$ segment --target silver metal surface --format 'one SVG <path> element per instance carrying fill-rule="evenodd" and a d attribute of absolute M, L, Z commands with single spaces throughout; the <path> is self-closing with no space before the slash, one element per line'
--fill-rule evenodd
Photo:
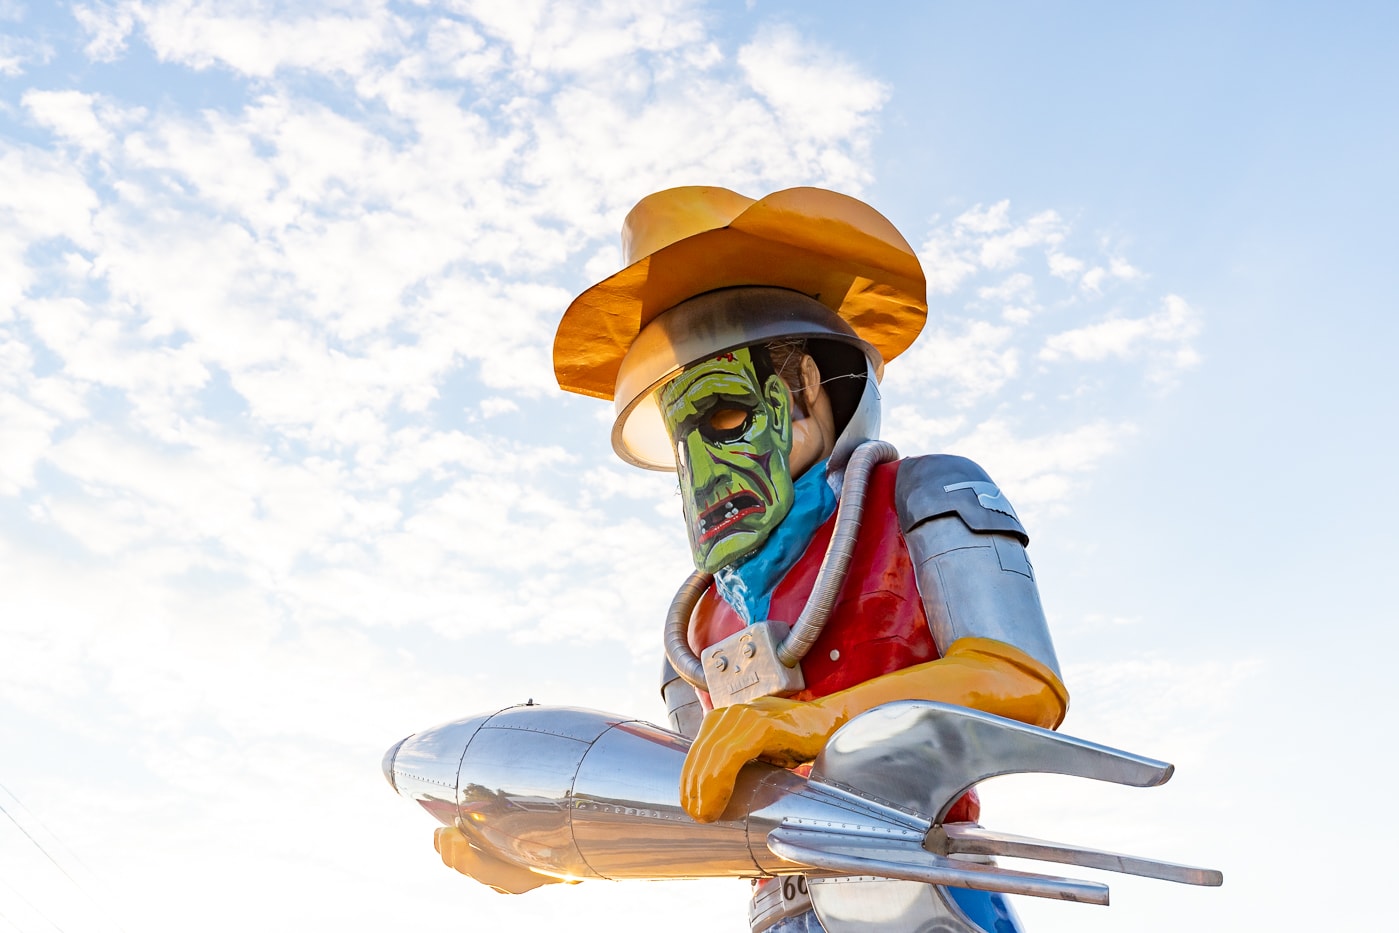
<path fill-rule="evenodd" d="M 769 879 L 762 883 L 756 884 L 749 910 L 750 933 L 762 933 L 780 920 L 799 915 L 813 908 L 807 878 L 803 875 L 792 875 L 777 879 Z"/>
<path fill-rule="evenodd" d="M 612 432 L 613 448 L 623 460 L 648 469 L 674 471 L 674 454 L 654 392 L 690 364 L 731 350 L 782 338 L 804 337 L 843 342 L 861 349 L 876 377 L 882 373 L 882 358 L 840 316 L 813 298 L 788 289 L 765 287 L 726 288 L 696 296 L 661 314 L 641 330 L 621 364 L 616 381 L 614 402 L 617 415 Z"/>
<path fill-rule="evenodd" d="M 996 484 L 988 481 L 969 481 L 943 486 L 944 492 L 951 492 L 962 489 L 971 489 L 977 496 L 978 501 L 982 507 L 1006 514 L 1019 521 L 1019 517 L 1007 499 Z"/>
<path fill-rule="evenodd" d="M 930 850 L 946 855 L 957 854 L 1014 857 L 1061 863 L 1201 886 L 1217 886 L 1222 884 L 1222 874 L 1218 871 L 1105 851 L 1074 846 L 989 830 L 973 824 L 954 824 L 934 827 L 926 844 Z"/>
<path fill-rule="evenodd" d="M 590 869 L 601 878 L 692 878 L 696 865 L 706 866 L 706 875 L 751 877 L 762 873 L 753 858 L 746 822 L 739 813 L 710 824 L 695 824 L 679 805 L 680 767 L 690 743 L 682 737 L 642 722 L 622 722 L 599 737 L 579 766 L 571 792 L 571 832 Z"/>
<path fill-rule="evenodd" d="M 458 826 L 484 851 L 522 867 L 570 878 L 652 879 L 793 874 L 804 869 L 773 854 L 766 845 L 767 835 L 788 819 L 844 827 L 878 827 L 920 843 L 931 824 L 844 790 L 814 784 L 796 773 L 756 761 L 741 771 L 729 808 L 716 823 L 700 824 L 690 819 L 679 803 L 679 775 L 690 743 L 681 736 L 648 724 L 586 710 L 525 706 L 440 727 L 404 740 L 388 764 L 390 782 L 404 795 L 421 801 L 440 822 Z M 436 757 L 454 786 L 419 781 L 402 766 Z M 443 741 L 452 735 L 463 738 L 461 745 Z"/>
<path fill-rule="evenodd" d="M 844 483 L 844 471 L 855 450 L 866 441 L 878 438 L 881 424 L 880 395 L 878 385 L 878 373 L 876 367 L 867 360 L 867 369 L 863 384 L 862 393 L 849 420 L 840 431 L 827 462 L 827 481 L 833 491 L 839 493 Z"/>
<path fill-rule="evenodd" d="M 681 677 L 667 659 L 663 664 L 661 695 L 666 707 L 668 720 L 672 730 L 692 739 L 696 736 L 705 712 L 700 702 L 695 688 Z"/>
<path fill-rule="evenodd" d="M 1007 534 L 974 532 L 954 513 L 922 522 L 904 535 L 935 642 L 943 652 L 960 637 L 979 637 L 997 640 L 1019 649 L 1059 674 L 1059 666 L 1029 561 L 1022 542 Z"/>
<path fill-rule="evenodd" d="M 766 620 L 745 627 L 703 651 L 702 658 L 712 705 L 716 709 L 765 696 L 790 696 L 801 691 L 806 685 L 800 665 L 787 666 L 780 658 L 780 652 L 789 627 L 785 622 Z"/>
<path fill-rule="evenodd" d="M 438 821 L 451 825 L 458 815 L 458 778 L 462 754 L 481 725 L 491 717 L 487 714 L 441 725 L 407 737 L 390 749 L 383 762 L 385 776 L 400 795 L 416 801 Z"/>
<path fill-rule="evenodd" d="M 810 879 L 809 887 L 816 912 L 827 933 L 973 933 L 988 933 L 969 920 L 948 896 L 945 888 L 928 884 L 863 876 L 819 878 Z"/>
<path fill-rule="evenodd" d="M 690 744 L 684 737 L 651 725 L 589 710 L 523 706 L 443 725 L 403 740 L 385 756 L 386 777 L 399 793 L 419 802 L 440 822 L 458 826 L 483 852 L 524 868 L 564 878 L 657 879 L 808 874 L 814 903 L 831 933 L 879 929 L 967 932 L 941 884 L 1106 904 L 1103 885 L 1003 869 L 966 860 L 981 851 L 1079 864 L 1199 884 L 1218 884 L 1218 873 L 1000 834 L 934 825 L 934 821 L 968 785 L 993 775 L 1029 771 L 1067 774 L 1137 786 L 1160 784 L 1172 773 L 1170 765 L 959 707 L 921 701 L 889 704 L 856 717 L 834 735 L 815 765 L 812 779 L 759 761 L 743 767 L 727 810 L 713 824 L 694 823 L 679 805 L 679 776 Z M 820 881 L 840 873 L 893 879 L 863 891 Z M 897 915 L 899 926 L 860 926 L 872 916 Z"/>
<path fill-rule="evenodd" d="M 835 732 L 813 764 L 812 779 L 845 787 L 858 787 L 861 794 L 941 821 L 954 802 L 970 787 L 983 780 L 1004 774 L 1036 772 L 1070 775 L 1138 787 L 1155 786 L 1168 780 L 1174 768 L 1169 764 L 959 706 L 925 701 L 901 701 L 880 706 L 855 718 Z"/>
<path fill-rule="evenodd" d="M 789 823 L 773 831 L 768 838 L 768 847 L 784 858 L 842 874 L 869 875 L 894 879 L 1026 895 L 1100 905 L 1108 904 L 1108 887 L 1099 883 L 1007 870 L 988 865 L 954 860 L 929 852 L 918 843 L 877 833 L 843 832 L 809 828 Z"/>

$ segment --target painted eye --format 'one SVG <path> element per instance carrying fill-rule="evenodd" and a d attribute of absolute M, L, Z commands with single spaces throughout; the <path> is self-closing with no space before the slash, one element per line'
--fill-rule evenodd
<path fill-rule="evenodd" d="M 743 408 L 722 407 L 714 409 L 705 418 L 701 425 L 701 433 L 708 441 L 722 443 L 738 439 L 751 425 L 751 412 Z"/>
<path fill-rule="evenodd" d="M 717 432 L 729 432 L 741 427 L 747 419 L 748 413 L 740 409 L 732 409 L 727 408 L 715 410 L 709 417 L 710 426 Z"/>

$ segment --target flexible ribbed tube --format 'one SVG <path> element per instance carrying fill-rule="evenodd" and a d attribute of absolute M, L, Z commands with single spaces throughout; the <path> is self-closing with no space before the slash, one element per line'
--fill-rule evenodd
<path fill-rule="evenodd" d="M 851 456 L 846 469 L 835 527 L 812 592 L 800 617 L 778 649 L 778 658 L 786 667 L 794 667 L 806 655 L 823 630 L 845 578 L 863 517 L 864 501 L 870 475 L 874 467 L 898 457 L 897 449 L 886 441 L 872 440 L 860 445 Z"/>
<path fill-rule="evenodd" d="M 800 617 L 778 650 L 778 658 L 787 668 L 798 664 L 821 634 L 844 581 L 863 517 L 864 501 L 870 474 L 875 466 L 898 458 L 897 448 L 885 441 L 871 440 L 862 444 L 852 453 L 845 471 L 835 527 L 812 592 Z M 664 649 L 674 669 L 687 683 L 699 690 L 708 690 L 702 663 L 690 648 L 687 635 L 693 608 L 714 580 L 711 574 L 695 570 L 676 593 L 668 611 L 664 635 Z"/>
<path fill-rule="evenodd" d="M 708 687 L 701 662 L 691 649 L 688 642 L 688 628 L 693 609 L 713 581 L 713 575 L 696 569 L 677 592 L 668 610 L 664 634 L 664 649 L 673 668 L 685 681 L 698 690 L 707 691 Z"/>

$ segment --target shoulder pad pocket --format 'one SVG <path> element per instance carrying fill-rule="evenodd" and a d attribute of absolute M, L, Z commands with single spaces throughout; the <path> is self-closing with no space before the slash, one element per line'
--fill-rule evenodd
<path fill-rule="evenodd" d="M 923 522 L 949 514 L 957 514 L 971 531 L 1012 534 L 1027 545 L 1028 537 L 1011 504 L 981 467 L 966 458 L 949 455 L 932 455 L 906 459 L 900 462 L 895 489 L 895 501 L 901 530 L 906 534 Z"/>

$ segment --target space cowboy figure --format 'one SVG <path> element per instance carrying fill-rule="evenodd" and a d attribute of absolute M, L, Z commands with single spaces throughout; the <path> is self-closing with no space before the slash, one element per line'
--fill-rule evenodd
<path fill-rule="evenodd" d="M 666 636 L 665 698 L 675 728 L 694 738 L 681 778 L 681 804 L 697 822 L 721 818 L 743 765 L 756 758 L 793 768 L 815 759 L 833 733 L 858 714 L 896 700 L 929 700 L 966 706 L 1052 730 L 1062 721 L 1068 703 L 1025 549 L 1027 535 L 1006 496 L 976 464 L 956 456 L 902 458 L 877 438 L 882 367 L 911 344 L 926 318 L 924 277 L 912 249 L 884 217 L 857 200 L 815 188 L 788 189 L 755 201 L 722 188 L 690 187 L 658 192 L 639 202 L 624 222 L 625 269 L 583 293 L 566 311 L 555 340 L 555 368 L 563 389 L 615 401 L 614 448 L 624 460 L 644 468 L 677 471 L 696 572 L 675 597 Z M 756 883 L 751 929 L 776 933 L 822 929 L 797 883 Z M 918 927 L 1010 933 L 1020 928 L 1001 894 L 949 888 L 953 900 L 931 907 L 956 915 L 945 928 L 931 913 Z M 490 860 L 449 828 L 437 837 L 444 862 L 503 890 L 526 890 L 549 880 Z M 968 793 L 942 819 L 948 823 L 977 820 L 978 801 Z"/>

